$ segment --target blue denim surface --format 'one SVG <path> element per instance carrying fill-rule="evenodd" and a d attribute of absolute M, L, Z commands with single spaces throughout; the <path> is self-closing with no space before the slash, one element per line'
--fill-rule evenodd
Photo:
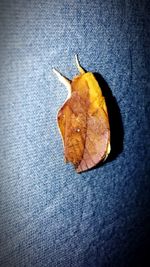
<path fill-rule="evenodd" d="M 1 113 L 0 142 L 0 191 L 1 212 L 0 221 L 0 266 L 28 267 L 32 266 L 43 267 L 47 266 L 54 267 L 98 267 L 111 266 L 115 267 L 144 266 L 144 260 L 148 255 L 149 250 L 150 184 L 148 173 L 149 168 L 148 153 L 149 140 L 148 125 L 149 97 L 148 90 L 150 85 L 149 72 L 149 35 L 149 1 L 111 0 L 101 1 L 77 0 L 27 1 L 12 0 L 0 2 L 0 109 Z M 77 72 L 74 62 L 74 56 L 78 52 L 81 63 L 87 70 L 100 73 L 104 77 L 117 101 L 121 114 L 124 130 L 124 147 L 122 152 L 113 160 L 100 167 L 82 174 L 76 174 L 72 166 L 64 164 L 63 155 L 63 148 L 56 122 L 57 111 L 66 99 L 67 92 L 52 73 L 52 66 L 57 68 L 71 79 Z"/>

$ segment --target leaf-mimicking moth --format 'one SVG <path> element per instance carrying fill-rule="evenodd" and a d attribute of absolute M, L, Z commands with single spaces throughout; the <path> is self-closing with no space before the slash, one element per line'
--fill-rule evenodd
<path fill-rule="evenodd" d="M 70 162 L 74 165 L 77 172 L 79 173 L 87 170 L 95 166 L 100 162 L 105 160 L 110 152 L 110 128 L 108 114 L 105 99 L 103 95 L 100 87 L 97 81 L 94 76 L 92 72 L 86 72 L 80 65 L 76 55 L 76 63 L 79 75 L 75 76 L 71 81 L 65 77 L 59 72 L 55 69 L 52 69 L 62 83 L 66 86 L 69 92 L 68 97 L 66 101 L 63 105 L 58 112 L 57 120 L 58 124 L 62 137 L 64 148 L 64 154 L 66 162 Z"/>

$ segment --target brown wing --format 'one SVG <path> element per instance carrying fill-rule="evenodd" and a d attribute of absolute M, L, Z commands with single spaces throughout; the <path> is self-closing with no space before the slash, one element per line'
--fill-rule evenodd
<path fill-rule="evenodd" d="M 87 117 L 87 130 L 85 139 L 86 139 L 84 148 L 84 152 L 80 164 L 78 165 L 77 172 L 80 172 L 84 170 L 84 171 L 93 167 L 99 163 L 100 161 L 104 159 L 107 153 L 107 148 L 109 144 L 110 140 L 110 135 L 109 124 L 105 122 L 107 122 L 107 116 L 103 108 L 100 108 L 96 113 Z"/>
<path fill-rule="evenodd" d="M 84 147 L 86 128 L 86 116 L 85 107 L 82 100 L 79 95 L 75 92 L 76 93 L 73 93 L 71 98 L 67 100 L 67 101 L 64 105 L 60 110 L 58 114 L 58 122 L 60 130 L 62 135 L 64 146 L 64 152 L 66 161 L 70 161 L 71 162 L 76 166 L 79 164 L 82 158 Z"/>

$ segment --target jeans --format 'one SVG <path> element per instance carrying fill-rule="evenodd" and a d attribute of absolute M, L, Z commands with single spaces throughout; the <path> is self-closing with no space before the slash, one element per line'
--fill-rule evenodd
<path fill-rule="evenodd" d="M 148 148 L 150 144 L 148 126 L 149 98 L 148 90 L 150 85 L 149 72 L 149 54 L 150 50 L 149 35 L 149 1 L 131 0 L 92 0 L 57 0 L 45 1 L 1 0 L 0 5 L 0 112 L 0 208 L 0 266 L 27 267 L 33 266 L 40 267 L 114 267 L 145 266 L 144 260 L 148 260 L 149 238 L 150 197 L 149 158 Z M 103 87 L 108 89 L 108 105 L 112 134 L 112 153 L 105 164 L 84 173 L 77 174 L 72 164 L 64 164 L 63 147 L 56 119 L 58 110 L 64 102 L 67 96 L 67 90 L 57 79 L 51 69 L 55 67 L 71 80 L 77 73 L 74 54 L 78 54 L 82 66 L 87 70 L 95 73 Z"/>

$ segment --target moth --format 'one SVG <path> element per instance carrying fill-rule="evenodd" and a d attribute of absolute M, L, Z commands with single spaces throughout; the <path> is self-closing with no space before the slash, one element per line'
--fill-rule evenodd
<path fill-rule="evenodd" d="M 54 73 L 55 73 L 60 81 L 67 87 L 68 91 L 68 96 L 65 102 L 58 112 L 57 119 L 58 124 L 62 138 L 63 142 L 65 162 L 70 162 L 74 165 L 77 172 L 80 173 L 87 170 L 92 168 L 102 161 L 105 161 L 110 152 L 111 148 L 110 143 L 110 128 L 107 108 L 105 99 L 102 93 L 102 91 L 93 73 L 91 72 L 87 72 L 82 68 L 76 54 L 75 58 L 76 64 L 79 74 L 70 80 L 64 76 L 57 70 L 53 68 Z"/>

